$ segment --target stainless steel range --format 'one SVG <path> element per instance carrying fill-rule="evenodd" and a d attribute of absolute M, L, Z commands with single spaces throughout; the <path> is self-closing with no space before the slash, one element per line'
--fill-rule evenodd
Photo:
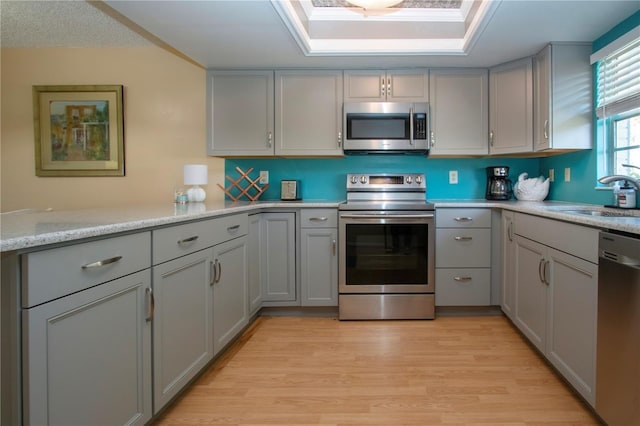
<path fill-rule="evenodd" d="M 426 180 L 424 174 L 347 174 L 347 202 L 340 206 L 339 223 L 339 320 L 395 319 L 434 319 L 435 268 L 434 243 L 435 225 L 434 206 L 426 201 Z"/>

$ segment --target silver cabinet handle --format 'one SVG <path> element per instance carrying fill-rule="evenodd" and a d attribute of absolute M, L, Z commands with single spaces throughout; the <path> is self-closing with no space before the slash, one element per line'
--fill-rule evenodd
<path fill-rule="evenodd" d="M 267 145 L 270 149 L 272 146 L 273 134 L 272 132 L 268 132 L 267 141 Z"/>
<path fill-rule="evenodd" d="M 332 240 L 332 255 L 335 256 L 336 256 L 336 250 L 337 246 L 336 244 L 336 240 L 334 240 L 336 239 Z"/>
<path fill-rule="evenodd" d="M 539 267 L 538 269 L 540 283 L 541 282 L 545 284 L 546 284 L 543 274 L 543 271 L 545 260 L 544 258 L 541 258 L 539 262 Z"/>
<path fill-rule="evenodd" d="M 513 222 L 509 222 L 509 224 L 507 230 L 507 235 L 510 242 L 514 241 L 513 240 Z"/>
<path fill-rule="evenodd" d="M 122 256 L 116 256 L 111 258 L 102 260 L 95 262 L 89 263 L 81 266 L 82 269 L 88 269 L 95 268 L 99 267 L 118 262 L 122 259 Z"/>
<path fill-rule="evenodd" d="M 494 131 L 490 131 L 489 135 L 490 145 L 491 146 L 493 147 L 494 145 Z"/>
<path fill-rule="evenodd" d="M 469 222 L 473 221 L 473 218 L 471 217 L 455 217 L 454 220 L 458 222 Z"/>
<path fill-rule="evenodd" d="M 454 240 L 459 241 L 470 241 L 474 238 L 471 237 L 463 236 L 458 236 L 454 237 Z"/>
<path fill-rule="evenodd" d="M 210 261 L 209 270 L 210 268 L 210 286 L 213 286 L 214 282 L 215 284 L 216 276 L 216 270 L 215 266 L 214 261 Z"/>
<path fill-rule="evenodd" d="M 337 144 L 338 142 L 338 147 L 341 147 L 342 145 L 342 133 L 340 130 L 338 133 Z"/>
<path fill-rule="evenodd" d="M 308 219 L 310 220 L 308 221 L 315 222 L 326 222 L 328 219 L 328 217 L 312 217 Z"/>
<path fill-rule="evenodd" d="M 237 231 L 240 227 L 240 225 L 238 224 L 236 225 L 234 225 L 227 228 L 228 233 L 229 232 L 233 232 Z"/>
<path fill-rule="evenodd" d="M 544 137 L 545 139 L 549 139 L 549 121 L 547 118 L 544 123 L 543 130 Z"/>
<path fill-rule="evenodd" d="M 217 268 L 216 279 L 215 283 L 219 283 L 221 279 L 222 273 L 222 271 L 221 262 L 220 262 L 216 259 Z"/>
<path fill-rule="evenodd" d="M 145 319 L 147 321 L 145 322 L 149 322 L 153 319 L 155 308 L 155 299 L 153 294 L 153 290 L 149 287 L 145 288 L 145 293 L 147 297 L 148 303 L 147 307 L 148 305 L 147 311 L 148 313 Z"/>
<path fill-rule="evenodd" d="M 548 260 L 544 262 L 543 271 L 543 281 L 548 287 L 550 284 L 548 277 L 548 267 L 550 263 Z"/>
<path fill-rule="evenodd" d="M 196 240 L 200 237 L 196 235 L 188 238 L 177 241 L 177 243 L 178 245 L 182 245 L 196 241 Z"/>
<path fill-rule="evenodd" d="M 453 279 L 458 282 L 468 282 L 472 281 L 472 277 L 466 276 L 455 276 Z"/>

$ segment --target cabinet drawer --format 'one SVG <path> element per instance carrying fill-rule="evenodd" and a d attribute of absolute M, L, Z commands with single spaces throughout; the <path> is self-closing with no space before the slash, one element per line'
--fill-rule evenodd
<path fill-rule="evenodd" d="M 173 226 L 153 231 L 153 264 L 156 265 L 178 257 L 186 255 L 243 235 L 248 233 L 248 214 L 238 214 L 212 219 Z"/>
<path fill-rule="evenodd" d="M 488 229 L 436 229 L 436 267 L 490 267 L 491 243 L 491 231 Z"/>
<path fill-rule="evenodd" d="M 301 209 L 301 227 L 306 228 L 322 228 L 337 227 L 337 209 Z"/>
<path fill-rule="evenodd" d="M 490 269 L 486 268 L 481 268 L 475 269 L 436 269 L 436 283 L 435 298 L 437 306 L 486 306 L 490 305 Z"/>
<path fill-rule="evenodd" d="M 463 209 L 457 208 L 436 208 L 436 227 L 441 228 L 487 228 L 491 227 L 491 214 L 490 209 L 476 208 L 467 208 Z"/>
<path fill-rule="evenodd" d="M 22 305 L 26 308 L 40 304 L 150 267 L 150 251 L 151 243 L 150 232 L 129 235 L 94 241 L 26 254 L 22 256 Z"/>
<path fill-rule="evenodd" d="M 598 264 L 598 246 L 599 230 L 594 228 L 578 225 L 532 215 L 516 213 L 515 220 L 515 233 L 532 240 L 557 249 L 594 263 Z"/>

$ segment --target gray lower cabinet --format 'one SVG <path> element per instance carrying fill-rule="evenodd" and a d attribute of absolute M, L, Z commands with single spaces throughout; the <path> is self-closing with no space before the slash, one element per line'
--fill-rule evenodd
<path fill-rule="evenodd" d="M 263 306 L 277 306 L 290 305 L 298 300 L 296 290 L 296 261 L 295 212 L 274 212 L 272 213 L 262 213 L 262 239 L 263 271 Z"/>
<path fill-rule="evenodd" d="M 154 349 L 154 413 L 158 413 L 213 357 L 213 290 L 210 271 L 213 258 L 211 249 L 205 249 L 158 265 L 153 268 L 153 280 L 155 304 L 155 313 L 153 321 Z"/>
<path fill-rule="evenodd" d="M 435 294 L 436 306 L 489 306 L 491 302 L 491 215 L 490 209 L 468 208 L 441 208 L 436 210 L 436 287 Z"/>
<path fill-rule="evenodd" d="M 147 232 L 29 253 L 22 256 L 23 280 L 22 284 L 23 412 L 23 424 L 36 425 L 57 425 L 120 424 L 143 425 L 152 418 L 151 346 L 151 309 L 150 236 Z"/>
<path fill-rule="evenodd" d="M 248 284 L 249 316 L 253 316 L 260 308 L 262 304 L 262 285 L 263 257 L 260 252 L 261 248 L 262 235 L 261 228 L 261 214 L 257 213 L 249 216 L 249 229 L 247 238 L 248 252 L 247 266 L 248 272 Z"/>
<path fill-rule="evenodd" d="M 247 260 L 248 252 L 247 237 L 243 236 L 213 247 L 213 341 L 214 355 L 219 353 L 248 323 L 248 283 Z"/>
<path fill-rule="evenodd" d="M 597 320 L 598 230 L 590 228 L 517 213 L 515 217 L 515 255 L 516 261 L 514 323 L 523 333 L 547 358 L 579 393 L 593 406 L 595 402 L 595 357 Z"/>
<path fill-rule="evenodd" d="M 515 306 L 515 276 L 516 272 L 515 257 L 515 253 L 516 247 L 514 229 L 514 212 L 503 210 L 501 217 L 501 237 L 502 245 L 501 262 L 502 272 L 501 276 L 502 280 L 502 289 L 501 306 L 502 310 L 510 319 L 514 320 Z"/>
<path fill-rule="evenodd" d="M 301 306 L 337 306 L 338 298 L 337 213 L 337 209 L 302 209 L 301 215 L 300 260 L 301 282 Z"/>

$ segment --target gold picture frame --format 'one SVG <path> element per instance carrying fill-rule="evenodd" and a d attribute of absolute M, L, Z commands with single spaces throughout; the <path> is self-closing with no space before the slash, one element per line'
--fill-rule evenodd
<path fill-rule="evenodd" d="M 123 85 L 67 85 L 65 86 L 33 86 L 35 153 L 36 176 L 124 176 Z"/>

